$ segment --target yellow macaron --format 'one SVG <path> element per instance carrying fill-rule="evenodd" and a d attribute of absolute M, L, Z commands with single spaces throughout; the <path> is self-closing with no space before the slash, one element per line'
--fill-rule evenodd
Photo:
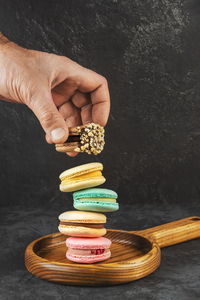
<path fill-rule="evenodd" d="M 91 187 L 97 186 L 103 184 L 106 180 L 104 176 L 102 174 L 103 166 L 102 164 L 97 162 L 92 162 L 94 163 L 90 163 L 78 166 L 67 170 L 61 173 L 59 177 L 61 181 L 60 188 L 61 192 L 70 192 L 88 188 Z"/>
<path fill-rule="evenodd" d="M 101 213 L 80 211 L 69 211 L 62 213 L 59 217 L 60 223 L 58 227 L 59 230 L 62 234 L 75 237 L 98 237 L 102 236 L 106 234 L 106 228 L 105 230 L 104 225 L 106 222 L 106 217 L 105 215 Z"/>

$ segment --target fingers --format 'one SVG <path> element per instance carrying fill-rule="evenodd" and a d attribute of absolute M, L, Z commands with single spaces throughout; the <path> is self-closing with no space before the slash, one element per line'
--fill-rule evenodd
<path fill-rule="evenodd" d="M 85 106 L 81 108 L 81 113 L 82 123 L 85 124 L 93 122 L 92 113 L 92 105 L 91 103 L 87 105 L 85 105 Z"/>
<path fill-rule="evenodd" d="M 97 123 L 105 127 L 108 119 L 110 108 L 110 99 L 107 81 L 105 78 L 92 71 L 75 64 L 73 64 L 73 68 L 70 69 L 68 64 L 68 71 L 62 75 L 64 80 L 58 82 L 57 86 L 53 86 L 52 93 L 47 88 L 45 89 L 43 84 L 43 90 L 38 91 L 32 96 L 29 107 L 30 107 L 37 117 L 46 133 L 46 138 L 48 143 L 63 143 L 67 140 L 68 134 L 68 127 L 75 127 L 75 126 L 91 122 Z M 71 75 L 70 74 L 69 70 L 73 69 Z M 67 65 L 63 64 L 63 68 L 67 67 Z M 57 108 L 59 105 L 59 111 Z"/>
<path fill-rule="evenodd" d="M 72 99 L 72 103 L 78 108 L 81 108 L 90 103 L 91 103 L 90 96 L 90 95 L 86 93 L 82 93 L 78 91 L 73 95 Z"/>
<path fill-rule="evenodd" d="M 80 108 L 81 117 L 82 121 L 82 124 L 92 123 L 92 106 L 89 94 L 84 94 L 80 92 L 76 92 L 76 93 L 72 98 L 72 103 L 78 108 Z"/>
<path fill-rule="evenodd" d="M 63 70 L 59 72 L 59 80 L 56 81 L 60 83 L 53 89 L 55 93 L 66 97 L 67 100 L 72 99 L 73 104 L 78 108 L 82 108 L 88 105 L 87 96 L 85 99 L 81 94 L 91 94 L 89 99 L 92 104 L 92 121 L 101 125 L 105 126 L 107 122 L 110 110 L 110 98 L 107 80 L 102 76 L 86 68 L 82 67 L 74 62 L 66 58 L 61 57 L 62 63 L 58 66 Z M 89 116 L 90 107 L 84 109 L 83 119 L 87 119 L 86 112 Z M 58 100 L 57 96 L 56 105 L 63 104 L 64 98 Z M 78 91 L 81 93 L 79 94 L 77 93 Z"/>
<path fill-rule="evenodd" d="M 75 127 L 82 124 L 80 114 L 80 110 L 76 107 L 75 107 L 71 101 L 69 101 L 60 106 L 59 111 L 60 113 L 63 117 L 65 121 L 67 126 L 70 127 Z"/>
<path fill-rule="evenodd" d="M 46 133 L 46 138 L 48 143 L 64 143 L 66 140 L 68 136 L 68 128 L 63 117 L 59 112 L 56 107 L 53 101 L 50 91 L 47 90 L 49 89 L 43 89 L 38 92 L 34 93 L 33 94 L 30 101 L 28 105 L 34 113 L 38 119 L 41 125 Z"/>
<path fill-rule="evenodd" d="M 52 144 L 51 138 L 47 133 L 45 136 L 47 143 Z"/>
<path fill-rule="evenodd" d="M 71 101 L 68 102 L 62 105 L 59 109 L 59 111 L 62 115 L 65 120 L 66 123 L 68 127 L 75 127 L 82 124 L 81 120 L 80 111 L 77 107 L 75 107 Z M 76 156 L 79 153 L 73 152 L 67 152 L 66 154 L 72 157 Z"/>
<path fill-rule="evenodd" d="M 93 122 L 97 123 L 103 126 L 105 126 L 107 122 L 110 110 L 110 98 L 107 80 L 103 77 L 92 71 L 84 68 L 84 70 L 79 79 L 79 91 L 86 93 L 90 92 L 91 101 L 93 105 L 92 108 L 92 118 Z"/>
<path fill-rule="evenodd" d="M 101 126 L 105 126 L 108 120 L 110 109 L 110 99 L 109 92 L 108 88 L 107 83 L 103 82 L 94 92 L 91 93 L 91 100 L 93 105 L 92 108 L 92 119 L 95 121 L 93 122 L 101 125 Z"/>
<path fill-rule="evenodd" d="M 57 107 L 60 106 L 69 100 L 75 93 L 77 89 L 77 86 L 73 83 L 71 81 L 65 80 L 58 85 L 52 89 L 52 94 L 54 101 L 54 102 Z"/>
<path fill-rule="evenodd" d="M 76 152 L 66 152 L 67 155 L 71 157 L 74 157 L 78 155 L 78 153 Z"/>

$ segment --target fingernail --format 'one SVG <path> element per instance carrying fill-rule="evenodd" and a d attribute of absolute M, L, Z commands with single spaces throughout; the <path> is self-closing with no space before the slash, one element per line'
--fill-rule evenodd
<path fill-rule="evenodd" d="M 51 131 L 51 137 L 54 142 L 57 142 L 55 141 L 59 140 L 65 136 L 65 130 L 62 128 L 57 128 Z"/>

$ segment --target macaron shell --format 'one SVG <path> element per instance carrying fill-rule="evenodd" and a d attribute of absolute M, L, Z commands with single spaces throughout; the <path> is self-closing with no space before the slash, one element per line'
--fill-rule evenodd
<path fill-rule="evenodd" d="M 117 193 L 114 191 L 109 189 L 101 188 L 91 188 L 87 189 L 79 191 L 73 193 L 73 199 L 76 200 L 84 198 L 112 198 L 117 199 L 118 197 Z"/>
<path fill-rule="evenodd" d="M 73 210 L 75 211 L 67 211 L 60 214 L 58 218 L 59 218 L 60 221 L 67 222 L 85 223 L 106 223 L 106 217 L 104 214 L 100 213 L 89 212 L 79 211 Z"/>
<path fill-rule="evenodd" d="M 93 263 L 109 259 L 111 255 L 111 252 L 109 251 L 106 253 L 104 253 L 99 255 L 91 256 L 93 255 L 89 256 L 78 256 L 76 255 L 77 256 L 70 255 L 67 251 L 66 255 L 67 259 L 70 259 L 68 260 L 73 261 L 79 263 Z"/>
<path fill-rule="evenodd" d="M 102 176 L 98 176 L 85 179 L 75 180 L 73 182 L 73 180 L 66 182 L 62 181 L 59 187 L 61 192 L 73 192 L 79 190 L 85 189 L 91 187 L 97 186 L 102 184 L 106 181 L 105 177 L 101 175 Z"/>
<path fill-rule="evenodd" d="M 93 162 L 93 163 L 84 164 L 79 166 L 77 166 L 73 168 L 71 168 L 61 173 L 59 177 L 61 181 L 65 179 L 66 178 L 70 178 L 80 176 L 87 173 L 100 170 L 103 170 L 103 166 L 102 164 L 97 162 Z"/>
<path fill-rule="evenodd" d="M 111 240 L 105 237 L 93 238 L 82 238 L 74 237 L 70 237 L 66 239 L 66 246 L 70 248 L 79 249 L 106 249 L 110 248 L 111 244 Z"/>
<path fill-rule="evenodd" d="M 105 228 L 92 228 L 81 226 L 68 226 L 60 225 L 59 224 L 58 229 L 62 234 L 67 235 L 73 237 L 100 237 L 105 235 L 107 231 Z"/>
<path fill-rule="evenodd" d="M 55 145 L 56 151 L 61 152 L 73 152 L 79 145 L 79 143 L 77 142 L 70 142 L 72 143 L 57 144 Z"/>
<path fill-rule="evenodd" d="M 92 201 L 88 201 L 74 200 L 73 205 L 75 209 L 82 211 L 86 211 L 103 212 L 113 212 L 118 210 L 119 208 L 119 204 L 115 202 L 116 203 L 110 202 L 104 202 Z"/>

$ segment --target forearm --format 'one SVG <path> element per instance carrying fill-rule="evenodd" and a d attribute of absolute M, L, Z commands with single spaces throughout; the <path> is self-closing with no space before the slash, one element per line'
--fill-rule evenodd
<path fill-rule="evenodd" d="M 16 50 L 23 49 L 13 42 L 11 41 L 5 36 L 0 31 L 0 79 L 1 77 L 0 84 L 0 100 L 3 100 L 11 102 L 18 102 L 15 98 L 17 97 L 13 96 L 15 97 L 9 97 L 11 96 L 8 90 L 8 87 L 6 83 L 7 82 L 9 78 L 9 74 L 13 74 L 14 77 L 15 67 L 14 69 L 16 59 L 21 60 L 17 58 L 16 52 Z M 13 78 L 12 81 L 13 83 Z"/>
<path fill-rule="evenodd" d="M 6 45 L 4 44 L 8 43 L 8 40 L 0 31 L 0 49 L 1 51 L 1 46 Z M 3 99 L 4 98 L 0 93 L 0 99 Z"/>

